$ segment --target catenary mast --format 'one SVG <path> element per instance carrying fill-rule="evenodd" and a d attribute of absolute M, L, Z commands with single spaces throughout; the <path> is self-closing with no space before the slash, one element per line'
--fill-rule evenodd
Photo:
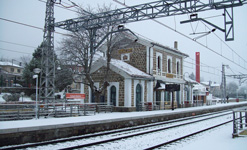
<path fill-rule="evenodd" d="M 60 22 L 55 23 L 54 14 L 54 5 L 57 0 L 47 0 L 46 7 L 45 25 L 43 41 L 43 46 L 41 68 L 40 97 L 46 104 L 54 102 L 55 98 L 54 94 L 55 92 L 55 63 L 54 40 L 54 27 L 58 27 L 72 32 L 87 30 L 94 35 L 98 29 L 108 25 L 116 25 L 158 18 L 177 15 L 189 14 L 205 11 L 211 10 L 215 10 L 224 9 L 224 29 L 221 31 L 225 33 L 225 40 L 228 41 L 234 40 L 234 34 L 233 30 L 234 26 L 233 17 L 233 8 L 247 4 L 247 0 L 221 0 L 217 1 L 211 0 L 206 1 L 192 0 L 179 0 L 175 1 L 171 0 L 163 0 L 132 6 L 127 8 L 123 8 L 101 13 L 95 14 L 89 14 L 82 17 L 78 18 L 71 19 Z M 94 49 L 94 45 L 98 45 L 94 41 L 94 36 L 91 36 L 91 49 Z M 196 18 L 190 20 L 191 22 L 199 20 L 202 18 Z M 210 25 L 214 25 L 211 22 Z"/>

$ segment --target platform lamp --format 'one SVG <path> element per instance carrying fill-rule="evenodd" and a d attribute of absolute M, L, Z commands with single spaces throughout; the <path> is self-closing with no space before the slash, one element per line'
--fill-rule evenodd
<path fill-rule="evenodd" d="M 40 68 L 36 68 L 32 71 L 36 74 L 34 76 L 33 74 L 33 79 L 37 78 L 36 79 L 36 99 L 35 112 L 35 119 L 38 119 L 38 106 L 37 102 L 38 96 L 38 74 L 40 73 L 41 69 Z"/>

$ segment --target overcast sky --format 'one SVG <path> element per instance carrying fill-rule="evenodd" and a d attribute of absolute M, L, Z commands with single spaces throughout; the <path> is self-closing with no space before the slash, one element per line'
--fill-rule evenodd
<path fill-rule="evenodd" d="M 224 33 L 218 30 L 196 41 L 202 43 L 200 44 L 188 38 L 198 37 L 189 34 L 194 33 L 211 31 L 213 28 L 200 22 L 184 24 L 180 24 L 180 21 L 188 20 L 190 14 L 179 16 L 174 16 L 157 19 L 162 25 L 152 20 L 126 24 L 125 26 L 135 32 L 160 44 L 171 47 L 174 47 L 174 41 L 178 41 L 178 49 L 182 52 L 187 54 L 191 57 L 185 59 L 184 68 L 184 72 L 195 72 L 195 52 L 201 52 L 201 76 L 206 80 L 221 82 L 221 68 L 222 64 L 226 64 L 230 66 L 230 69 L 226 69 L 227 74 L 247 74 L 247 37 L 247 22 L 246 18 L 247 12 L 247 5 L 234 8 L 234 23 L 235 41 L 224 42 Z M 40 28 L 44 28 L 45 10 L 46 6 L 44 2 L 38 0 L 0 0 L 0 58 L 17 59 L 23 56 L 28 56 L 30 57 L 34 50 L 43 41 L 43 31 L 39 29 L 3 20 L 6 19 Z M 214 10 L 201 13 L 198 14 L 200 18 L 205 18 L 212 17 L 208 21 L 222 28 L 224 28 L 223 10 Z M 89 6 L 96 7 L 105 3 L 107 5 L 112 4 L 113 8 L 119 8 L 124 7 L 111 0 L 71 0 L 74 2 L 85 7 Z M 77 13 L 55 6 L 55 22 L 77 17 Z M 153 0 L 125 0 L 125 4 L 131 6 L 152 1 Z M 62 38 L 61 34 L 55 34 L 55 50 Z M 66 33 L 67 31 L 55 28 L 57 32 Z M 67 0 L 62 0 L 62 2 L 71 3 Z M 164 25 L 168 26 L 173 29 L 168 29 Z M 233 79 L 227 78 L 228 82 Z M 119 0 L 120 2 L 124 2 L 124 0 Z M 180 33 L 184 34 L 185 36 L 181 35 Z M 225 58 L 221 57 L 220 55 L 224 56 Z M 76 10 L 72 8 L 71 10 Z"/>

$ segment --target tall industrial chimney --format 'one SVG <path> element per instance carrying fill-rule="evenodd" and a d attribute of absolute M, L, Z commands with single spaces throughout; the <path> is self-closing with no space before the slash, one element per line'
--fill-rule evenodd
<path fill-rule="evenodd" d="M 196 80 L 199 84 L 200 82 L 200 52 L 196 52 Z"/>

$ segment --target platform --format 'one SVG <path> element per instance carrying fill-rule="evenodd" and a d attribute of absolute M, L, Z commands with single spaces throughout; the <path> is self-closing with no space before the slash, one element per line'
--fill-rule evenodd
<path fill-rule="evenodd" d="M 140 125 L 162 121 L 180 118 L 212 112 L 219 111 L 226 109 L 231 109 L 243 106 L 247 106 L 247 102 L 240 102 L 242 103 L 237 103 L 219 104 L 215 105 L 198 107 L 186 108 L 175 109 L 174 111 L 170 110 L 145 111 L 141 112 L 124 112 L 102 113 L 94 115 L 88 116 L 73 117 L 59 118 L 46 118 L 35 120 L 8 121 L 0 122 L 0 146 L 10 145 L 31 142 L 37 142 L 55 139 L 86 134 L 115 129 Z"/>

